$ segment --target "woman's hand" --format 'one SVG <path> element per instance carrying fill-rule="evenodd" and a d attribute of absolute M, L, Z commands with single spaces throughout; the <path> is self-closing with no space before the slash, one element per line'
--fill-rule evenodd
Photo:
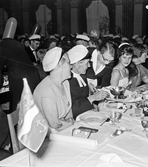
<path fill-rule="evenodd" d="M 61 118 L 60 121 L 62 125 L 61 127 L 56 130 L 60 131 L 69 127 L 73 125 L 74 123 L 74 122 L 73 118 L 69 118 L 65 120 L 64 118 Z"/>
<path fill-rule="evenodd" d="M 74 119 L 73 118 L 69 118 L 65 121 L 70 122 L 72 122 L 74 125 Z"/>

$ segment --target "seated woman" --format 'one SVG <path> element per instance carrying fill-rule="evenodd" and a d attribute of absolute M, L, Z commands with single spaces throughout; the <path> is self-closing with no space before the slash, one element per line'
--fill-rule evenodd
<path fill-rule="evenodd" d="M 105 86 L 109 86 L 110 85 L 110 81 L 112 70 L 114 66 L 115 50 L 115 45 L 111 42 L 107 41 L 109 42 L 102 43 L 99 48 L 100 49 L 96 49 L 93 51 L 91 61 L 92 61 L 91 66 L 88 70 L 87 69 L 86 75 L 88 79 L 88 82 L 92 84 L 96 87 L 96 86 L 100 88 Z"/>
<path fill-rule="evenodd" d="M 92 95 L 89 95 L 89 88 L 87 80 L 86 75 L 85 76 L 87 70 L 90 66 L 89 62 L 90 58 L 90 57 L 88 54 L 88 50 L 85 46 L 81 45 L 76 45 L 68 51 L 68 53 L 72 69 L 72 76 L 69 80 L 70 86 L 71 95 L 72 99 L 72 110 L 74 118 L 74 119 L 80 114 L 89 110 L 94 109 L 94 101 L 99 101 L 103 100 L 108 96 L 108 92 L 102 90 L 98 92 L 96 92 Z"/>
<path fill-rule="evenodd" d="M 132 69 L 132 65 L 133 65 L 131 61 L 132 61 L 133 51 L 131 47 L 128 43 L 123 43 L 119 45 L 118 54 L 118 64 L 114 67 L 112 72 L 110 84 L 113 86 L 118 86 L 125 87 L 125 88 L 131 83 L 130 79 L 133 74 L 134 76 L 134 73 L 131 73 Z"/>
<path fill-rule="evenodd" d="M 69 82 L 66 80 L 71 77 L 69 59 L 66 53 L 62 56 L 62 49 L 59 47 L 54 47 L 54 48 L 48 51 L 45 56 L 43 60 L 43 68 L 45 72 L 50 72 L 47 77 L 44 78 L 37 86 L 33 94 L 35 102 L 45 117 L 49 125 L 51 131 L 60 131 L 72 125 L 73 123 L 73 117 L 71 107 L 71 97 L 70 93 Z"/>
<path fill-rule="evenodd" d="M 134 54 L 132 61 L 136 64 L 136 68 L 138 72 L 138 74 L 134 77 L 132 77 L 132 83 L 131 88 L 135 88 L 143 83 L 148 83 L 148 69 L 143 66 L 142 63 L 145 63 L 147 56 L 147 51 L 144 45 L 140 44 L 135 44 L 133 48 Z"/>

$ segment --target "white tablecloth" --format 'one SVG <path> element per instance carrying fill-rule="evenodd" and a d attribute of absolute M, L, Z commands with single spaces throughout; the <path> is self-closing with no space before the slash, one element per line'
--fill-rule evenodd
<path fill-rule="evenodd" d="M 50 167 L 48 166 L 55 167 L 106 167 L 116 167 L 116 165 L 111 164 L 111 160 L 117 163 L 119 159 L 125 165 L 117 165 L 121 167 L 123 166 L 128 167 L 148 167 L 148 139 L 142 131 L 142 125 L 141 127 L 140 117 L 131 117 L 130 113 L 134 112 L 134 109 L 130 109 L 125 113 L 123 115 L 121 121 L 122 122 L 117 125 L 121 127 L 131 128 L 133 130 L 130 132 L 125 132 L 118 137 L 114 137 L 110 134 L 118 128 L 116 127 L 112 127 L 110 122 L 106 122 L 102 127 L 99 123 L 94 124 L 78 121 L 71 127 L 59 133 L 59 135 L 66 135 L 71 138 L 72 129 L 81 126 L 86 126 L 98 128 L 99 132 L 95 134 L 91 134 L 90 139 L 93 140 L 97 140 L 98 144 L 95 149 L 91 149 L 79 146 L 74 143 L 68 142 L 68 143 L 51 140 L 46 139 L 38 153 L 32 153 L 27 148 L 14 155 L 0 162 L 1 167 L 7 166 L 14 167 Z M 107 114 L 104 108 L 100 113 Z M 106 162 L 102 162 L 102 160 L 105 156 Z M 108 157 L 115 157 L 110 160 Z"/>

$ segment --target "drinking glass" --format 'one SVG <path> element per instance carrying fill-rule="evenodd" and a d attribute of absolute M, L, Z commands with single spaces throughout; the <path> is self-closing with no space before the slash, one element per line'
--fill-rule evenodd
<path fill-rule="evenodd" d="M 145 117 L 141 117 L 141 124 L 144 129 L 143 128 L 143 132 L 147 132 L 148 124 L 148 116 L 143 116 Z"/>
<path fill-rule="evenodd" d="M 116 122 L 117 116 L 115 110 L 111 109 L 108 114 L 109 114 L 109 117 L 112 123 L 111 125 L 114 126 L 116 126 Z"/>
<path fill-rule="evenodd" d="M 119 123 L 120 123 L 120 119 L 122 118 L 122 112 L 117 111 L 116 113 L 115 111 L 116 122 Z"/>

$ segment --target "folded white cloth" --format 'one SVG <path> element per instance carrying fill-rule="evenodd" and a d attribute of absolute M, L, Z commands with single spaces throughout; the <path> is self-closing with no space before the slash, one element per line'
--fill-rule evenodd
<path fill-rule="evenodd" d="M 122 160 L 118 155 L 113 153 L 108 153 L 110 154 L 107 154 L 100 156 L 99 160 L 96 166 L 97 167 L 125 167 L 126 166 L 124 162 Z"/>
<path fill-rule="evenodd" d="M 50 140 L 58 142 L 61 142 L 69 144 L 74 145 L 85 148 L 91 149 L 93 149 L 91 150 L 96 149 L 97 145 L 98 145 L 97 140 L 95 140 L 83 138 L 73 136 L 69 136 L 58 134 L 51 133 L 50 136 Z"/>

